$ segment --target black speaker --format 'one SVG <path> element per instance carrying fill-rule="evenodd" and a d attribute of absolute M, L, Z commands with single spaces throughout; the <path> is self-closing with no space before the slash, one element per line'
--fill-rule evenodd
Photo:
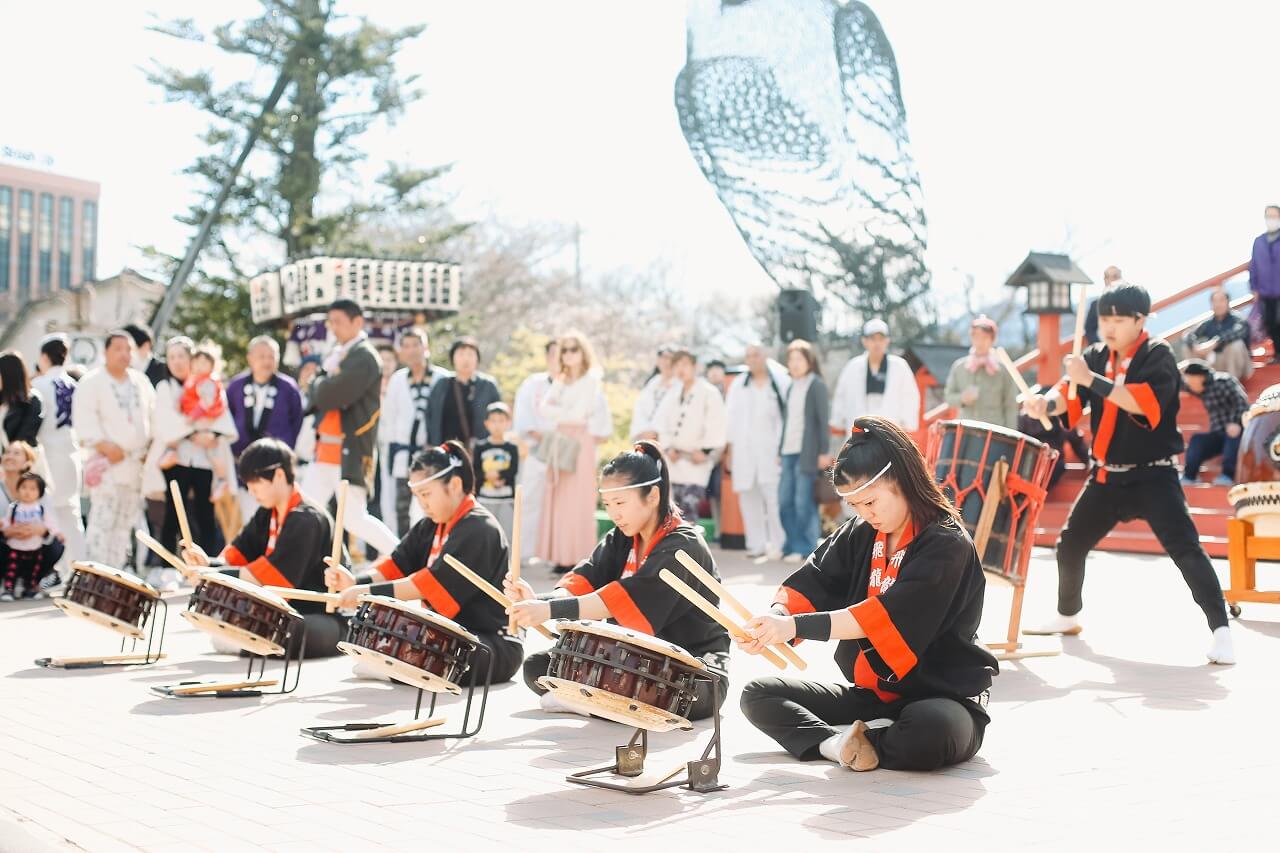
<path fill-rule="evenodd" d="M 800 339 L 816 343 L 818 328 L 819 304 L 811 291 L 803 289 L 787 289 L 780 292 L 776 302 L 778 314 L 780 337 L 784 344 Z"/>

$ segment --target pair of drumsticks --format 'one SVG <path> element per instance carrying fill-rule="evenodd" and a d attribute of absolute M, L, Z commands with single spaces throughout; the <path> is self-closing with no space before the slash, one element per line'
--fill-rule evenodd
<path fill-rule="evenodd" d="M 179 556 L 172 553 L 159 542 L 145 532 L 139 530 L 135 532 L 137 539 L 186 577 L 201 574 L 199 569 L 186 563 Z M 178 544 L 180 552 L 184 547 L 190 547 L 194 541 L 179 484 L 175 481 L 170 481 L 170 491 L 181 533 L 181 538 Z"/>

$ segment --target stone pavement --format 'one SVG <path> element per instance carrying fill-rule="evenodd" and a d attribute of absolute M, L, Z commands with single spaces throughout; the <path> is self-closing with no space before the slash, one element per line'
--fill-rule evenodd
<path fill-rule="evenodd" d="M 297 729 L 315 723 L 407 719 L 413 708 L 410 688 L 354 680 L 346 658 L 307 663 L 299 690 L 290 696 L 256 699 L 164 699 L 146 688 L 194 677 L 240 677 L 240 662 L 210 652 L 204 638 L 177 615 L 183 597 L 172 598 L 167 662 L 130 671 L 48 671 L 31 665 L 36 656 L 114 652 L 112 634 L 63 615 L 46 602 L 0 605 L 0 850 L 347 850 L 488 849 L 640 849 L 802 847 L 854 840 L 865 850 L 912 850 L 945 845 L 962 850 L 1118 849 L 1140 843 L 1167 849 L 1276 850 L 1270 823 L 1280 759 L 1275 729 L 1280 608 L 1249 604 L 1235 629 L 1240 665 L 1211 668 L 1202 656 L 1210 634 L 1171 562 L 1162 558 L 1100 554 L 1090 559 L 1085 634 L 1065 640 L 1063 655 L 1006 663 L 992 690 L 992 724 L 978 759 L 940 773 L 848 772 L 824 762 L 796 763 L 746 723 L 737 708 L 737 691 L 748 678 L 774 671 L 765 661 L 735 653 L 724 720 L 726 791 L 704 796 L 679 789 L 638 796 L 567 785 L 564 774 L 607 762 L 630 731 L 612 723 L 541 712 L 523 684 L 495 688 L 484 729 L 474 741 L 333 746 L 302 738 Z M 739 554 L 719 554 L 724 575 L 745 603 L 765 605 L 788 566 L 748 564 Z M 1031 622 L 1052 611 L 1055 582 L 1051 551 L 1037 550 L 1031 567 L 1025 616 Z M 691 732 L 651 735 L 654 765 L 695 757 L 708 737 L 708 723 Z M 1010 590 L 990 586 L 984 637 L 1002 640 Z M 800 647 L 817 679 L 836 679 L 829 648 L 810 643 Z M 1280 569 L 1265 567 L 1260 583 L 1280 586 Z M 530 574 L 536 588 L 549 587 L 551 578 Z M 456 718 L 459 704 L 451 698 L 442 711 Z"/>

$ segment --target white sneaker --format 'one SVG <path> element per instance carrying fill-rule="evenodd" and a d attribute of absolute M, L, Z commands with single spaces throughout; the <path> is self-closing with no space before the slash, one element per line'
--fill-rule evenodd
<path fill-rule="evenodd" d="M 158 589 L 163 584 L 163 570 L 159 568 L 152 568 L 147 571 L 145 578 L 146 583 Z"/>
<path fill-rule="evenodd" d="M 775 562 L 782 560 L 783 556 L 784 556 L 782 551 L 778 549 L 765 551 L 764 558 L 766 561 Z"/>
<path fill-rule="evenodd" d="M 165 569 L 160 571 L 160 581 L 158 585 L 154 584 L 161 593 L 170 593 L 177 592 L 180 588 L 181 582 L 181 578 L 176 569 Z"/>
<path fill-rule="evenodd" d="M 216 635 L 210 635 L 210 642 L 215 652 L 222 654 L 239 655 L 241 651 L 241 647 Z"/>
<path fill-rule="evenodd" d="M 763 557 L 766 553 L 762 550 L 747 550 L 744 555 L 747 559 L 756 560 Z"/>
<path fill-rule="evenodd" d="M 1022 633 L 1030 635 L 1077 635 L 1083 630 L 1077 615 L 1066 616 L 1058 613 L 1053 619 L 1035 628 L 1023 628 Z"/>
<path fill-rule="evenodd" d="M 1213 664 L 1224 665 L 1234 665 L 1236 661 L 1232 634 L 1229 626 L 1223 626 L 1214 630 L 1212 634 L 1212 644 L 1207 653 L 1208 660 Z"/>
<path fill-rule="evenodd" d="M 352 666 L 352 675 L 358 679 L 380 681 L 390 681 L 391 679 L 383 672 L 379 669 L 369 664 L 358 661 Z"/>
<path fill-rule="evenodd" d="M 800 564 L 804 562 L 806 558 L 804 555 L 796 554 L 788 554 L 783 557 L 783 562 L 790 564 Z"/>

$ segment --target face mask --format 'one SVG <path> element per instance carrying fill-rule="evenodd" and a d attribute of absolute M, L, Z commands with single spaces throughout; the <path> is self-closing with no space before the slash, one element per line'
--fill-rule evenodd
<path fill-rule="evenodd" d="M 1265 221 L 1266 229 L 1268 233 L 1274 233 L 1280 230 L 1280 217 L 1267 217 Z"/>

